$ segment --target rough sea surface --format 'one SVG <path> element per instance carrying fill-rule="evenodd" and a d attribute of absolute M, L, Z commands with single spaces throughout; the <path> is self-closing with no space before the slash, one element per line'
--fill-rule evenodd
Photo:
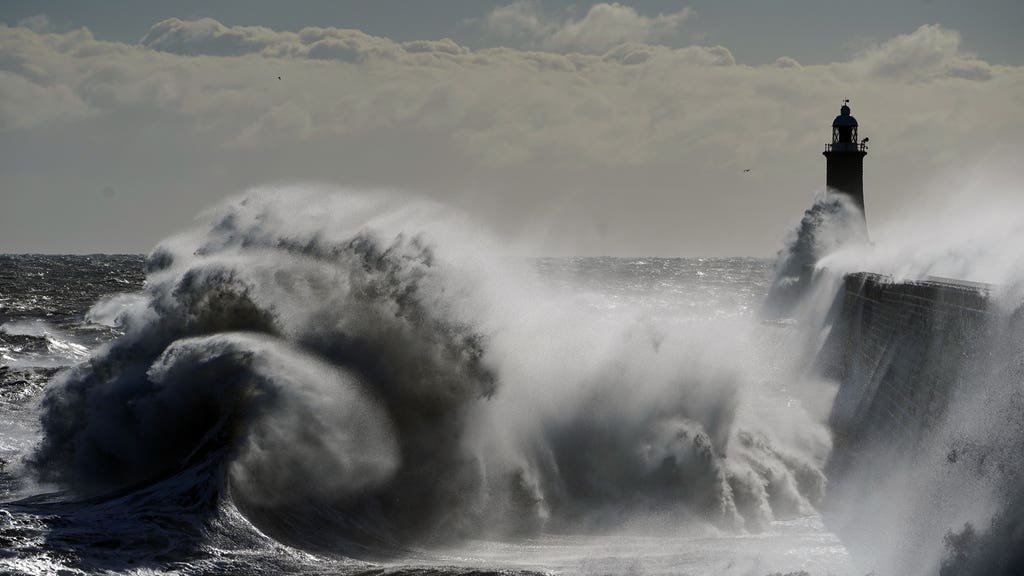
<path fill-rule="evenodd" d="M 833 443 L 825 422 L 836 386 L 807 377 L 808 353 L 817 335 L 789 322 L 763 321 L 759 315 L 771 272 L 766 261 L 747 259 L 523 259 L 460 214 L 438 205 L 385 194 L 339 193 L 297 188 L 252 190 L 206 213 L 198 226 L 161 242 L 147 257 L 4 257 L 0 327 L 4 393 L 0 483 L 0 569 L 18 573 L 389 573 L 744 574 L 846 574 L 849 557 L 818 516 L 829 484 L 823 472 Z"/>
<path fill-rule="evenodd" d="M 514 536 L 474 538 L 471 532 L 451 542 L 407 540 L 382 553 L 341 545 L 334 551 L 322 541 L 305 541 L 284 529 L 279 541 L 258 528 L 223 489 L 225 472 L 214 455 L 189 456 L 187 464 L 118 488 L 78 492 L 60 484 L 37 483 L 39 476 L 28 463 L 40 440 L 40 403 L 50 382 L 129 329 L 120 314 L 137 302 L 131 294 L 143 291 L 144 257 L 131 255 L 58 256 L 0 255 L 0 455 L 6 463 L 0 484 L 0 571 L 25 574 L 144 573 L 460 574 L 465 573 L 670 574 L 773 574 L 778 573 L 843 574 L 848 560 L 840 542 L 823 528 L 813 509 L 778 515 L 755 527 L 729 526 L 710 516 L 682 512 L 666 498 L 663 510 L 645 508 L 642 515 L 619 503 L 601 516 L 622 512 L 622 522 L 565 521 Z M 672 323 L 751 321 L 768 286 L 769 262 L 753 259 L 576 258 L 535 260 L 530 264 L 541 285 L 576 302 L 596 318 L 623 315 L 667 319 Z M 761 325 L 764 343 L 785 341 L 786 326 Z M 765 365 L 767 394 L 785 396 L 785 386 L 771 381 L 772 367 Z M 111 446 L 106 461 L 107 466 L 124 466 Z M 216 453 L 227 449 L 215 442 L 199 449 Z"/>

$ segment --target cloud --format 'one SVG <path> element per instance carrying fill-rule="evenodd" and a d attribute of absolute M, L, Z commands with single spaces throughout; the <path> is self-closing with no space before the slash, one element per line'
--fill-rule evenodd
<path fill-rule="evenodd" d="M 644 64 L 650 65 L 669 64 L 708 66 L 730 66 L 736 64 L 734 57 L 728 49 L 722 46 L 694 46 L 678 49 L 669 48 L 664 46 L 637 44 L 622 44 L 602 55 L 602 62 L 612 62 L 626 66 Z"/>
<path fill-rule="evenodd" d="M 788 57 L 779 57 L 774 61 L 773 66 L 780 68 L 800 68 L 801 66 L 799 62 L 792 58 Z"/>
<path fill-rule="evenodd" d="M 29 203 L 43 191 L 75 186 L 80 176 L 60 151 L 80 142 L 104 179 L 87 185 L 129 190 L 139 182 L 159 190 L 206 189 L 212 179 L 230 186 L 296 177 L 425 190 L 443 199 L 483 206 L 484 219 L 508 228 L 537 226 L 535 208 L 557 200 L 568 207 L 552 228 L 553 237 L 594 235 L 580 250 L 601 252 L 603 245 L 650 247 L 675 236 L 699 241 L 717 217 L 744 223 L 748 232 L 723 241 L 723 253 L 770 252 L 778 221 L 801 212 L 820 177 L 820 149 L 841 99 L 850 96 L 863 133 L 874 143 L 865 168 L 869 178 L 890 188 L 869 198 L 869 219 L 913 193 L 897 188 L 912 175 L 1013 147 L 1020 129 L 1005 119 L 1024 116 L 1024 68 L 989 64 L 961 50 L 957 32 L 930 25 L 866 49 L 847 61 L 805 66 L 785 57 L 767 66 L 744 66 L 725 46 L 670 46 L 634 41 L 622 42 L 597 54 L 507 47 L 472 49 L 447 39 L 400 42 L 354 30 L 317 27 L 283 31 L 200 20 L 171 19 L 156 23 L 138 44 L 99 41 L 87 30 L 40 33 L 27 28 L 0 26 L 0 138 L 18 150 L 28 134 L 38 139 L 49 168 L 34 174 L 21 157 L 0 158 L 5 190 Z M 165 176 L 157 149 L 188 169 Z M 569 22 L 587 22 L 587 15 L 557 23 L 557 29 L 536 19 L 549 40 Z M 126 183 L 110 176 L 151 165 L 158 166 Z M 121 164 L 121 156 L 143 150 L 151 163 Z M 130 149 L 93 146 L 100 133 L 113 142 L 132 142 Z M 212 199 L 197 192 L 183 212 L 192 213 Z M 516 4 L 507 7 L 531 25 L 530 11 Z M 756 222 L 738 212 L 760 214 Z"/>
<path fill-rule="evenodd" d="M 526 0 L 507 5 L 497 7 L 490 12 L 483 21 L 484 28 L 502 41 L 511 41 L 517 44 L 536 43 L 539 39 L 551 35 L 557 28 L 557 24 L 544 17 L 541 13 L 538 3 Z"/>
<path fill-rule="evenodd" d="M 204 55 L 230 57 L 257 54 L 266 57 L 319 59 L 358 63 L 373 59 L 412 61 L 422 63 L 423 59 L 415 56 L 453 56 L 463 54 L 468 51 L 450 39 L 398 43 L 386 38 L 369 35 L 359 30 L 327 27 L 306 27 L 297 32 L 285 31 L 281 32 L 258 26 L 226 26 L 210 18 L 188 21 L 175 18 L 170 18 L 153 25 L 139 44 L 158 51 L 189 56 Z"/>
<path fill-rule="evenodd" d="M 292 102 L 286 102 L 274 106 L 250 125 L 243 129 L 233 144 L 243 148 L 252 148 L 279 145 L 290 141 L 301 140 L 309 136 L 313 131 L 312 121 L 308 111 Z"/>
<path fill-rule="evenodd" d="M 46 14 L 38 14 L 33 16 L 27 17 L 22 19 L 17 22 L 17 26 L 30 29 L 31 30 L 38 33 L 44 33 L 52 30 L 52 25 L 49 18 Z"/>
<path fill-rule="evenodd" d="M 912 33 L 896 37 L 862 52 L 857 59 L 870 75 L 881 78 L 893 78 L 915 80 L 924 80 L 940 77 L 948 77 L 982 81 L 990 79 L 993 73 L 991 67 L 971 54 L 960 52 L 961 37 L 958 32 L 935 25 L 923 25 Z"/>
<path fill-rule="evenodd" d="M 558 51 L 575 51 L 597 53 L 626 42 L 648 43 L 672 36 L 690 13 L 688 7 L 673 14 L 660 14 L 653 18 L 639 15 L 634 8 L 614 3 L 600 3 L 592 6 L 580 21 L 567 21 L 544 40 L 544 47 Z"/>
<path fill-rule="evenodd" d="M 38 33 L 27 27 L 8 27 L 0 25 L 0 130 L 27 127 L 54 120 L 81 118 L 90 115 L 95 111 L 67 81 L 68 75 L 72 73 L 68 64 L 61 56 L 61 49 L 71 45 L 96 42 L 86 29 L 58 35 Z M 31 24 L 39 24 L 33 18 Z"/>
<path fill-rule="evenodd" d="M 485 31 L 502 41 L 518 46 L 560 52 L 602 53 L 619 45 L 627 43 L 651 43 L 669 39 L 678 33 L 681 25 L 692 13 L 688 7 L 677 12 L 650 17 L 639 14 L 635 8 L 617 3 L 599 3 L 592 5 L 581 18 L 559 20 L 543 14 L 538 3 L 530 0 L 525 0 L 494 8 L 483 21 Z"/>
<path fill-rule="evenodd" d="M 448 39 L 404 43 L 354 30 L 313 27 L 293 32 L 248 26 L 227 26 L 210 19 L 187 21 L 172 18 L 156 24 L 137 46 L 97 41 L 87 30 L 40 34 L 24 28 L 0 28 L 4 50 L 0 59 L 0 130 L 22 128 L 65 118 L 121 113 L 133 107 L 174 114 L 207 133 L 223 133 L 222 144 L 233 146 L 390 131 L 435 131 L 460 152 L 488 165 L 516 165 L 539 159 L 577 164 L 636 165 L 667 162 L 683 152 L 701 156 L 721 145 L 731 156 L 747 154 L 745 116 L 759 106 L 757 94 L 789 98 L 794 111 L 838 98 L 834 87 L 858 85 L 860 112 L 878 95 L 889 100 L 898 96 L 965 98 L 992 102 L 993 110 L 1013 105 L 1008 95 L 1020 81 L 1020 69 L 998 69 L 959 51 L 958 33 L 929 25 L 864 51 L 851 61 L 806 67 L 786 57 L 764 67 L 739 66 L 728 48 L 718 46 L 671 47 L 633 42 L 620 43 L 600 54 L 523 51 L 505 48 L 471 50 Z M 639 17 L 631 9 L 609 4 L 593 6 L 586 16 L 548 31 L 548 37 L 585 38 L 584 28 L 607 17 L 640 18 L 649 29 L 665 19 Z M 759 113 L 760 129 L 780 137 L 797 137 L 781 118 L 768 127 Z M 533 26 L 528 5 L 515 4 L 501 8 Z M 1001 88 L 972 88 L 964 80 L 1001 80 Z M 973 118 L 975 131 L 999 119 Z M 940 90 L 915 84 L 942 84 Z"/>
<path fill-rule="evenodd" d="M 294 34 L 283 35 L 268 28 L 256 26 L 238 26 L 228 27 L 213 19 L 209 18 L 187 21 L 176 18 L 169 18 L 152 26 L 140 42 L 144 46 L 166 52 L 185 55 L 195 55 L 202 54 L 222 56 L 236 56 L 261 51 L 282 43 L 282 36 L 291 38 Z"/>

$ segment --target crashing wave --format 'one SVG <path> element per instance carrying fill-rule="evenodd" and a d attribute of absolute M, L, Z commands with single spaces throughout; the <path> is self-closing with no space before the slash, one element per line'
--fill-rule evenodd
<path fill-rule="evenodd" d="M 149 256 L 143 298 L 118 309 L 117 324 L 125 334 L 64 375 L 46 392 L 41 420 L 44 437 L 27 463 L 39 479 L 100 502 L 157 489 L 164 503 L 200 492 L 204 504 L 190 509 L 209 524 L 222 521 L 224 505 L 237 510 L 262 533 L 302 549 L 359 555 L 474 537 L 514 538 L 546 531 L 603 531 L 644 515 L 667 515 L 680 522 L 701 521 L 732 529 L 761 530 L 771 519 L 808 513 L 823 495 L 825 482 L 821 469 L 831 442 L 823 425 L 801 410 L 783 411 L 756 390 L 760 370 L 748 328 L 596 315 L 548 292 L 470 225 L 438 208 L 393 197 L 334 194 L 290 189 L 253 191 L 211 213 L 209 226 L 166 241 Z"/>

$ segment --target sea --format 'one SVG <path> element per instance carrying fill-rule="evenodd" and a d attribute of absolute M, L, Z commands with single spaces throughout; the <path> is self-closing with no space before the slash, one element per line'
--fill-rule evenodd
<path fill-rule="evenodd" d="M 629 524 L 588 533 L 565 527 L 556 532 L 501 539 L 471 538 L 434 547 L 415 547 L 388 554 L 388 558 L 350 558 L 315 545 L 311 550 L 277 541 L 252 525 L 241 510 L 227 502 L 215 503 L 220 509 L 210 517 L 194 500 L 202 495 L 180 493 L 172 488 L 148 483 L 84 498 L 59 487 L 38 482 L 23 463 L 41 441 L 40 405 L 53 379 L 89 359 L 96 350 L 125 335 L 118 318 L 145 284 L 145 258 L 140 255 L 0 255 L 0 456 L 6 464 L 0 472 L 0 571 L 13 574 L 88 574 L 92 573 L 241 574 L 285 573 L 308 574 L 714 574 L 844 574 L 849 560 L 842 543 L 825 529 L 814 511 L 770 522 L 758 530 L 731 530 L 704 524 L 661 531 Z M 730 322 L 755 319 L 772 272 L 770 260 L 747 258 L 594 258 L 546 258 L 533 260 L 539 280 L 559 292 L 575 294 L 594 316 L 640 314 L 690 322 L 712 318 Z M 766 326 L 784 337 L 785 326 Z M 193 484 L 188 491 L 207 489 Z"/>
<path fill-rule="evenodd" d="M 750 258 L 530 258 L 452 209 L 401 196 L 289 188 L 252 190 L 204 213 L 194 226 L 160 242 L 148 255 L 0 255 L 0 574 L 666 574 L 770 576 L 857 574 L 848 551 L 822 520 L 832 439 L 826 423 L 837 385 L 808 376 L 820 330 L 763 310 L 769 284 L 778 283 L 773 261 Z"/>

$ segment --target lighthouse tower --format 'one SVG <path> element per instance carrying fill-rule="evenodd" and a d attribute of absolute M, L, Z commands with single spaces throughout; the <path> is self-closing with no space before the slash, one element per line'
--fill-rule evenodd
<path fill-rule="evenodd" d="M 839 193 L 847 195 L 859 208 L 863 215 L 864 209 L 863 178 L 863 160 L 867 153 L 868 137 L 858 141 L 858 122 L 851 114 L 848 98 L 840 109 L 840 115 L 835 118 L 832 124 L 832 140 L 823 153 L 827 160 L 827 169 L 826 182 L 828 194 Z"/>

